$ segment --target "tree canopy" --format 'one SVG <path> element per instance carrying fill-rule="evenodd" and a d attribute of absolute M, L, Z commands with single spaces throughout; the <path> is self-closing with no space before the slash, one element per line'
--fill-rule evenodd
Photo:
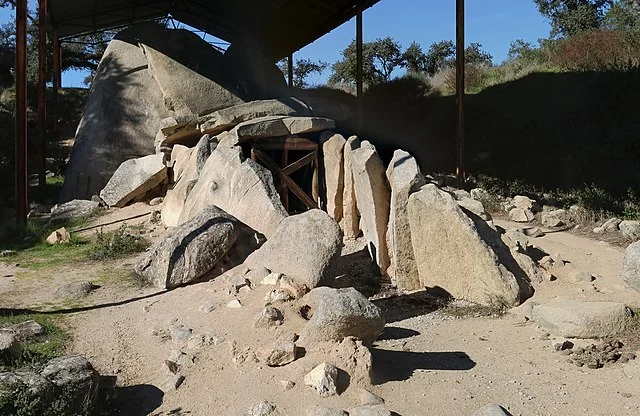
<path fill-rule="evenodd" d="M 310 84 L 306 81 L 311 74 L 320 74 L 327 68 L 329 64 L 322 61 L 314 61 L 310 59 L 297 59 L 294 64 L 293 69 L 293 86 L 297 88 L 308 88 Z M 288 77 L 288 63 L 286 59 L 279 61 L 278 65 L 285 77 Z"/>

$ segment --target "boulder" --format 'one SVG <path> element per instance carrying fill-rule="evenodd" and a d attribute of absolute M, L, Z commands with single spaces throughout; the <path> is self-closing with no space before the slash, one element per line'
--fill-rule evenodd
<path fill-rule="evenodd" d="M 17 360 L 21 357 L 22 349 L 20 343 L 16 337 L 13 333 L 5 332 L 0 332 L 0 363 L 9 363 L 15 360 Z"/>
<path fill-rule="evenodd" d="M 60 222 L 75 219 L 80 219 L 89 217 L 95 214 L 99 210 L 100 206 L 99 202 L 88 200 L 83 200 L 76 199 L 54 206 L 51 211 L 51 220 Z"/>
<path fill-rule="evenodd" d="M 271 116 L 254 119 L 241 123 L 232 130 L 238 138 L 238 143 L 241 144 L 253 139 L 269 138 L 303 134 L 328 130 L 335 128 L 335 122 L 331 119 L 320 117 L 301 117 L 279 116 Z"/>
<path fill-rule="evenodd" d="M 386 173 L 391 189 L 391 196 L 389 222 L 387 231 L 391 263 L 389 274 L 397 287 L 402 290 L 416 290 L 421 288 L 417 267 L 414 255 L 409 224 L 408 203 L 410 194 L 416 191 L 427 182 L 421 173 L 416 160 L 408 153 L 402 150 L 396 150 L 391 161 Z"/>
<path fill-rule="evenodd" d="M 276 415 L 276 405 L 266 401 L 263 401 L 251 407 L 248 412 L 248 416 L 265 416 Z"/>
<path fill-rule="evenodd" d="M 270 367 L 276 367 L 283 366 L 292 362 L 296 359 L 296 345 L 292 342 L 283 342 L 279 343 L 276 343 L 268 347 L 263 348 L 256 350 L 256 356 L 259 361 Z"/>
<path fill-rule="evenodd" d="M 458 205 L 462 208 L 465 213 L 478 216 L 480 218 L 485 221 L 491 221 L 492 219 L 491 215 L 487 212 L 483 204 L 479 201 L 470 197 L 464 197 L 457 200 Z"/>
<path fill-rule="evenodd" d="M 312 343 L 328 341 L 342 342 L 346 337 L 354 337 L 362 340 L 365 345 L 370 345 L 382 333 L 385 323 L 381 311 L 359 292 L 353 288 L 335 289 L 324 287 L 320 287 L 312 290 L 301 300 L 309 311 L 307 316 L 311 316 L 300 336 L 301 341 Z"/>
<path fill-rule="evenodd" d="M 15 336 L 18 341 L 26 341 L 43 334 L 45 330 L 42 326 L 33 320 L 28 320 L 16 324 L 1 328 L 0 329 L 0 333 L 5 332 L 9 332 Z"/>
<path fill-rule="evenodd" d="M 371 353 L 368 347 L 364 345 L 362 341 L 351 336 L 345 338 L 342 342 L 334 347 L 330 354 L 332 360 L 339 368 L 343 369 L 349 376 L 349 386 L 359 386 L 363 388 L 369 388 L 373 383 L 372 379 L 373 373 L 372 369 L 373 365 L 373 361 Z"/>
<path fill-rule="evenodd" d="M 72 282 L 61 286 L 55 289 L 56 290 L 52 293 L 57 297 L 73 300 L 77 300 L 86 297 L 92 291 L 100 287 L 95 285 L 89 281 L 80 281 L 78 282 Z"/>
<path fill-rule="evenodd" d="M 161 184 L 167 177 L 167 169 L 163 160 L 165 155 L 161 154 L 156 154 L 136 159 L 132 159 L 124 162 L 120 165 L 104 188 L 100 192 L 100 197 L 109 207 L 123 207 L 136 197 L 143 194 Z"/>
<path fill-rule="evenodd" d="M 276 116 L 312 116 L 311 111 L 304 103 L 293 97 L 288 98 L 265 100 L 259 100 L 241 104 L 219 110 L 201 117 L 198 120 L 199 130 L 204 133 L 215 135 L 231 129 L 241 123 L 265 117 Z"/>
<path fill-rule="evenodd" d="M 532 210 L 533 212 L 534 206 L 534 205 L 536 201 L 529 198 L 529 197 L 518 195 L 513 198 L 511 202 L 511 207 L 527 210 Z"/>
<path fill-rule="evenodd" d="M 619 229 L 619 225 L 623 221 L 617 218 L 612 218 L 608 220 L 602 225 L 603 229 L 608 232 L 612 232 L 620 230 Z"/>
<path fill-rule="evenodd" d="M 569 223 L 569 215 L 566 210 L 562 209 L 550 211 L 545 211 L 541 213 L 541 220 L 542 224 L 546 227 L 558 227 Z"/>
<path fill-rule="evenodd" d="M 202 210 L 196 217 L 177 227 L 162 240 L 158 242 L 148 250 L 135 266 L 136 273 L 155 286 L 168 289 L 197 281 L 206 277 L 214 277 L 242 262 L 263 240 L 254 230 L 239 221 L 234 217 L 215 206 L 211 206 Z"/>
<path fill-rule="evenodd" d="M 633 241 L 640 240 L 640 221 L 630 221 L 626 220 L 628 221 L 623 221 L 619 223 L 619 228 L 623 235 Z"/>
<path fill-rule="evenodd" d="M 176 145 L 172 147 L 171 155 L 170 164 L 172 168 L 173 175 L 172 176 L 172 182 L 179 182 L 182 177 L 184 172 L 188 169 L 190 158 L 191 160 L 192 149 L 186 146 L 180 145 Z"/>
<path fill-rule="evenodd" d="M 27 403 L 32 403 L 32 400 L 38 400 L 39 403 L 46 404 L 54 395 L 54 385 L 41 375 L 31 371 L 17 371 L 15 372 L 8 372 L 0 373 L 0 397 L 4 396 L 4 393 L 12 393 L 19 385 L 26 386 L 26 392 L 28 396 Z"/>
<path fill-rule="evenodd" d="M 355 136 L 351 136 L 346 142 L 344 148 L 344 173 L 343 204 L 343 218 L 340 224 L 344 233 L 344 237 L 348 239 L 353 239 L 359 236 L 360 230 L 359 226 L 360 222 L 360 215 L 358 210 L 357 199 L 355 191 L 352 156 L 353 151 L 360 147 L 360 140 Z"/>
<path fill-rule="evenodd" d="M 364 140 L 359 148 L 352 152 L 352 168 L 357 202 L 361 217 L 361 225 L 364 236 L 367 241 L 367 246 L 370 254 L 375 263 L 379 266 L 381 274 L 385 275 L 389 266 L 389 251 L 387 247 L 387 227 L 389 219 L 391 193 L 387 179 L 384 166 L 373 145 Z"/>
<path fill-rule="evenodd" d="M 532 313 L 533 320 L 543 329 L 555 335 L 567 338 L 603 338 L 618 335 L 627 328 L 629 321 L 629 314 L 625 305 L 621 303 L 605 302 L 585 302 L 558 298 L 548 303 L 534 306 Z"/>
<path fill-rule="evenodd" d="M 63 356 L 49 361 L 40 374 L 55 386 L 56 394 L 64 392 L 69 407 L 79 413 L 87 409 L 91 409 L 96 402 L 98 395 L 99 381 L 100 377 L 98 373 L 84 357 L 80 356 Z"/>
<path fill-rule="evenodd" d="M 453 297 L 486 305 L 499 300 L 513 305 L 529 294 L 524 292 L 528 285 L 521 277 L 516 276 L 500 263 L 497 255 L 481 237 L 475 224 L 460 208 L 451 195 L 439 189 L 434 184 L 429 184 L 409 197 L 409 216 L 412 242 L 420 279 L 421 285 L 445 290 Z"/>
<path fill-rule="evenodd" d="M 69 233 L 64 226 L 54 231 L 47 237 L 46 242 L 47 244 L 52 245 L 61 244 L 65 244 L 70 242 L 71 237 Z"/>
<path fill-rule="evenodd" d="M 622 278 L 629 286 L 638 292 L 640 292 L 640 242 L 636 242 L 628 246 L 625 252 L 622 264 Z"/>
<path fill-rule="evenodd" d="M 329 397 L 337 394 L 337 386 L 338 370 L 334 365 L 324 362 L 317 366 L 309 373 L 304 378 L 304 384 L 313 387 L 321 397 Z"/>
<path fill-rule="evenodd" d="M 535 217 L 532 211 L 530 209 L 516 208 L 509 210 L 509 217 L 512 221 L 524 223 L 533 221 Z"/>
<path fill-rule="evenodd" d="M 321 137 L 325 175 L 325 180 L 327 207 L 327 211 L 332 218 L 337 222 L 341 222 L 343 215 L 343 204 L 344 182 L 345 171 L 344 170 L 344 149 L 346 141 L 342 135 L 329 132 L 325 137 Z"/>
<path fill-rule="evenodd" d="M 270 172 L 251 160 L 243 160 L 240 148 L 236 147 L 232 148 L 218 147 L 209 157 L 203 167 L 197 180 L 188 195 L 179 219 L 179 224 L 187 221 L 195 216 L 203 209 L 214 204 L 269 238 L 274 234 L 281 221 L 288 215 L 281 202 L 277 192 Z"/>
<path fill-rule="evenodd" d="M 250 269 L 265 267 L 275 273 L 281 273 L 291 278 L 298 284 L 312 288 L 316 287 L 325 276 L 331 261 L 339 254 L 342 241 L 342 234 L 338 225 L 325 212 L 318 210 L 311 210 L 304 213 L 283 219 L 275 232 L 261 248 L 250 255 L 244 263 Z"/>

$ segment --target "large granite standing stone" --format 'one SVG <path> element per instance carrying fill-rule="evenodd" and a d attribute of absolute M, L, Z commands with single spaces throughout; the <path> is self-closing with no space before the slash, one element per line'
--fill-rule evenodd
<path fill-rule="evenodd" d="M 371 345 L 383 331 L 385 324 L 381 311 L 359 292 L 353 288 L 337 289 L 325 287 L 318 287 L 309 292 L 302 300 L 309 308 L 310 319 L 305 326 L 301 334 L 301 342 L 341 342 L 347 337 L 351 336 L 362 340 L 365 345 Z"/>
<path fill-rule="evenodd" d="M 500 263 L 496 254 L 479 235 L 478 230 L 471 219 L 463 212 L 451 195 L 439 189 L 434 184 L 428 184 L 409 197 L 408 209 L 412 243 L 421 286 L 442 289 L 454 297 L 485 305 L 489 305 L 496 302 L 516 304 L 526 295 L 520 291 L 529 285 L 522 283 Z"/>
<path fill-rule="evenodd" d="M 70 159 L 65 171 L 65 179 L 60 197 L 60 202 L 66 202 L 73 199 L 89 199 L 101 190 L 121 163 L 127 160 L 154 153 L 154 140 L 161 120 L 171 115 L 170 111 L 165 107 L 161 91 L 147 69 L 147 60 L 141 48 L 138 47 L 139 33 L 134 27 L 118 33 L 109 44 L 98 67 L 83 112 L 83 116 L 78 126 Z"/>
<path fill-rule="evenodd" d="M 190 191 L 179 219 L 180 224 L 187 221 L 196 215 L 207 206 L 216 205 L 237 218 L 241 221 L 269 238 L 275 233 L 280 222 L 288 215 L 281 202 L 270 172 L 251 160 L 243 160 L 240 148 L 236 147 L 232 148 L 218 147 L 207 160 L 192 190 Z"/>
<path fill-rule="evenodd" d="M 630 325 L 629 312 L 624 304 L 611 302 L 585 302 L 566 299 L 556 299 L 550 302 L 533 306 L 532 318 L 541 328 L 555 335 L 570 338 L 602 338 L 619 335 Z"/>
<path fill-rule="evenodd" d="M 327 202 L 327 211 L 331 217 L 338 222 L 342 221 L 343 213 L 343 204 L 344 182 L 345 171 L 344 170 L 344 148 L 346 141 L 342 135 L 328 132 L 325 136 L 321 137 L 324 161 L 325 178 Z"/>
<path fill-rule="evenodd" d="M 215 206 L 210 206 L 201 211 L 198 215 L 191 220 L 177 227 L 162 240 L 153 246 L 139 261 L 135 267 L 136 273 L 157 287 L 168 289 L 197 281 L 205 277 L 213 277 L 242 262 L 264 240 L 256 236 L 256 232 L 233 217 Z"/>
<path fill-rule="evenodd" d="M 164 154 L 156 154 L 137 159 L 133 159 L 123 162 L 100 193 L 100 197 L 109 207 L 123 207 L 129 202 L 137 196 L 141 195 L 162 183 L 167 178 L 167 169 L 164 163 Z"/>
<path fill-rule="evenodd" d="M 256 251 L 247 258 L 244 264 L 252 270 L 263 266 L 275 273 L 281 273 L 290 277 L 299 285 L 305 285 L 309 288 L 315 288 L 324 277 L 329 265 L 339 253 L 342 242 L 342 233 L 336 222 L 326 213 L 320 210 L 311 210 L 304 213 L 283 219 L 277 230 L 260 249 Z"/>
<path fill-rule="evenodd" d="M 346 140 L 344 148 L 344 179 L 343 202 L 343 218 L 340 224 L 343 230 L 345 238 L 350 239 L 357 238 L 360 233 L 360 215 L 357 204 L 357 199 L 355 191 L 352 156 L 353 151 L 360 147 L 360 141 L 355 135 Z"/>
<path fill-rule="evenodd" d="M 411 290 L 421 289 L 420 281 L 412 244 L 408 210 L 408 203 L 410 194 L 418 190 L 426 183 L 426 179 L 421 173 L 417 162 L 409 153 L 402 150 L 396 150 L 387 170 L 387 176 L 391 189 L 391 200 L 388 231 L 387 229 L 391 262 L 389 274 L 398 289 Z"/>
<path fill-rule="evenodd" d="M 361 225 L 364 236 L 367 241 L 368 249 L 372 258 L 379 265 L 381 274 L 385 275 L 389 266 L 389 254 L 386 237 L 390 206 L 391 195 L 384 166 L 373 145 L 364 140 L 359 149 L 352 151 L 352 168 L 357 202 L 361 217 Z"/>
<path fill-rule="evenodd" d="M 622 265 L 622 278 L 629 286 L 638 292 L 640 292 L 640 242 L 636 242 L 628 246 L 625 252 Z"/>

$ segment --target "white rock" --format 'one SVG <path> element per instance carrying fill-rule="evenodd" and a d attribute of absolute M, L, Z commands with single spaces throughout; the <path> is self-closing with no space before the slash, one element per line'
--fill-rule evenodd
<path fill-rule="evenodd" d="M 333 365 L 327 362 L 323 362 L 306 375 L 305 374 L 304 381 L 305 385 L 313 387 L 321 397 L 329 397 L 337 394 L 337 388 L 336 386 L 338 374 L 338 369 Z"/>

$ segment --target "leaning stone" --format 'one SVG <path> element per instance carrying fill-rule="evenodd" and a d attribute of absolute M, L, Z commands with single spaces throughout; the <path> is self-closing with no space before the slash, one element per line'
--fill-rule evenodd
<path fill-rule="evenodd" d="M 136 273 L 157 287 L 168 289 L 197 281 L 212 273 L 216 276 L 238 264 L 244 260 L 248 254 L 258 246 L 261 240 L 256 235 L 255 231 L 240 222 L 235 218 L 215 206 L 211 206 L 203 210 L 198 216 L 174 229 L 171 233 L 151 247 L 135 266 Z"/>
<path fill-rule="evenodd" d="M 303 134 L 328 130 L 335 128 L 335 122 L 331 119 L 319 117 L 300 117 L 278 116 L 271 116 L 254 119 L 239 124 L 233 130 L 239 139 L 237 143 L 241 144 L 249 140 L 254 139 L 278 137 Z"/>
<path fill-rule="evenodd" d="M 279 100 L 275 99 L 269 100 L 261 100 L 253 101 L 237 105 L 216 111 L 212 113 L 202 116 L 198 120 L 198 124 L 201 132 L 213 135 L 215 135 L 231 129 L 241 123 L 264 117 L 275 116 L 311 116 L 311 111 L 307 106 L 292 97 Z"/>
<path fill-rule="evenodd" d="M 275 343 L 271 346 L 259 349 L 256 352 L 256 356 L 259 361 L 270 367 L 275 367 L 284 366 L 296 360 L 296 345 L 292 342 Z"/>
<path fill-rule="evenodd" d="M 409 210 L 411 233 L 421 284 L 427 287 L 439 287 L 455 298 L 461 299 L 486 305 L 498 298 L 510 304 L 517 304 L 521 298 L 529 295 L 530 287 L 527 282 L 511 273 L 501 264 L 496 254 L 481 237 L 474 223 L 460 208 L 451 195 L 439 189 L 434 184 L 428 184 L 409 198 Z"/>
<path fill-rule="evenodd" d="M 69 233 L 64 226 L 61 228 L 54 231 L 48 236 L 46 240 L 47 244 L 51 245 L 64 244 L 69 243 L 71 238 Z"/>
<path fill-rule="evenodd" d="M 343 215 L 343 204 L 344 182 L 345 171 L 344 170 L 344 149 L 346 141 L 342 135 L 327 132 L 326 136 L 321 136 L 323 150 L 327 206 L 327 211 L 332 218 L 337 222 L 341 222 Z"/>
<path fill-rule="evenodd" d="M 312 290 L 302 300 L 303 304 L 307 306 L 311 317 L 305 326 L 301 334 L 300 339 L 311 343 L 315 342 L 334 341 L 340 342 L 347 337 L 352 336 L 360 339 L 367 345 L 371 345 L 383 331 L 385 323 L 379 308 L 374 305 L 354 288 L 336 289 L 321 287 Z"/>
<path fill-rule="evenodd" d="M 367 406 L 352 408 L 348 409 L 349 416 L 392 416 L 391 412 L 383 406 L 379 405 L 375 406 Z"/>
<path fill-rule="evenodd" d="M 623 221 L 619 224 L 619 228 L 624 236 L 628 238 L 633 241 L 640 240 L 640 221 Z"/>
<path fill-rule="evenodd" d="M 624 304 L 609 302 L 585 302 L 563 299 L 557 299 L 545 304 L 534 306 L 532 314 L 535 322 L 543 329 L 555 335 L 567 338 L 603 338 L 620 334 L 627 328 L 629 321 L 629 313 Z"/>
<path fill-rule="evenodd" d="M 495 404 L 491 404 L 486 406 L 485 406 L 475 412 L 474 412 L 472 416 L 506 416 L 510 415 L 500 406 Z"/>
<path fill-rule="evenodd" d="M 79 219 L 89 217 L 96 213 L 100 207 L 100 203 L 88 200 L 78 200 L 76 199 L 53 207 L 51 213 L 51 220 L 60 222 L 75 219 Z"/>
<path fill-rule="evenodd" d="M 519 208 L 514 208 L 509 211 L 509 217 L 512 221 L 524 223 L 533 221 L 535 217 L 531 210 L 527 209 Z"/>
<path fill-rule="evenodd" d="M 100 375 L 84 357 L 80 356 L 63 356 L 49 361 L 40 374 L 53 384 L 59 391 L 66 392 L 65 400 L 70 407 L 79 413 L 82 409 L 91 408 L 97 401 Z"/>
<path fill-rule="evenodd" d="M 410 194 L 416 191 L 427 182 L 421 173 L 416 160 L 408 153 L 402 150 L 396 150 L 386 173 L 391 189 L 391 196 L 389 222 L 387 232 L 389 242 L 391 265 L 389 273 L 397 287 L 402 290 L 415 290 L 420 289 L 420 282 L 411 239 L 408 210 L 408 203 Z"/>
<path fill-rule="evenodd" d="M 75 282 L 63 285 L 59 287 L 54 291 L 54 295 L 58 297 L 75 300 L 80 299 L 87 296 L 91 292 L 99 287 L 88 281 L 82 281 L 80 282 Z"/>
<path fill-rule="evenodd" d="M 360 230 L 360 216 L 357 205 L 357 197 L 355 191 L 353 168 L 353 151 L 360 147 L 360 141 L 356 136 L 352 136 L 346 142 L 344 148 L 344 175 L 343 204 L 343 218 L 340 224 L 346 239 L 353 239 L 359 236 Z"/>
<path fill-rule="evenodd" d="M 622 278 L 631 288 L 640 293 L 640 242 L 636 242 L 628 246 L 625 252 L 622 264 Z"/>
<path fill-rule="evenodd" d="M 329 397 L 337 394 L 337 388 L 336 386 L 338 374 L 338 369 L 330 363 L 324 362 L 316 367 L 304 377 L 304 384 L 316 389 L 317 393 L 322 397 Z"/>
<path fill-rule="evenodd" d="M 262 247 L 249 256 L 244 264 L 251 269 L 265 267 L 275 273 L 281 273 L 294 279 L 296 283 L 305 285 L 310 288 L 316 287 L 325 274 L 329 264 L 339 253 L 342 242 L 342 234 L 338 225 L 323 211 L 314 209 L 298 215 L 286 218 L 281 223 L 275 232 Z"/>
<path fill-rule="evenodd" d="M 22 349 L 20 343 L 14 334 L 6 332 L 0 332 L 0 363 L 5 363 L 9 364 L 13 361 L 17 360 L 21 357 Z"/>
<path fill-rule="evenodd" d="M 163 182 L 167 176 L 167 169 L 163 162 L 164 154 L 156 154 L 136 159 L 127 160 L 120 165 L 104 188 L 100 193 L 100 196 L 109 207 L 123 207 L 134 198 L 154 188 Z"/>
<path fill-rule="evenodd" d="M 259 313 L 254 322 L 254 328 L 270 328 L 282 325 L 284 318 L 282 312 L 278 309 L 272 306 L 267 306 Z"/>
<path fill-rule="evenodd" d="M 249 409 L 248 416 L 266 416 L 273 415 L 276 410 L 276 406 L 270 402 L 264 401 L 253 406 Z"/>
<path fill-rule="evenodd" d="M 368 142 L 364 141 L 359 149 L 354 150 L 352 154 L 352 168 L 354 179 L 356 196 L 361 217 L 361 225 L 364 236 L 367 241 L 367 246 L 370 254 L 375 263 L 379 266 L 381 274 L 385 275 L 389 266 L 389 251 L 387 247 L 387 227 L 389 219 L 389 215 L 391 194 L 383 163 L 377 153 L 375 147 Z"/>

